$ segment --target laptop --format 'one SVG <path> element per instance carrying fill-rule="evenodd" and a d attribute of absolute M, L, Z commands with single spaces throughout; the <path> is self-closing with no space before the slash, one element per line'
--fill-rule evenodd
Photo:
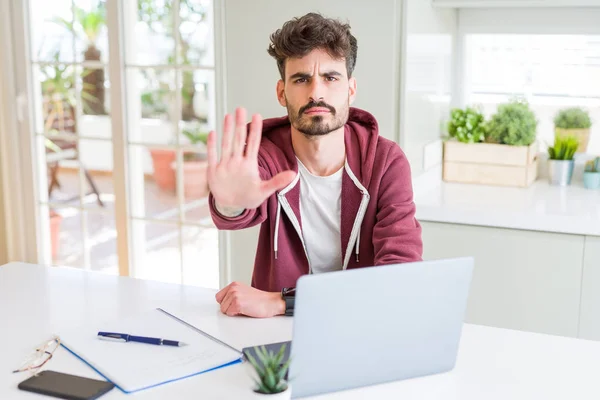
<path fill-rule="evenodd" d="M 455 365 L 467 303 L 474 262 L 473 257 L 465 257 L 389 265 L 301 276 L 297 282 L 292 341 L 266 344 L 267 349 L 277 352 L 285 343 L 287 351 L 283 362 L 292 357 L 288 375 L 292 389 L 291 398 L 298 398 L 451 371 Z M 256 346 L 242 349 L 245 355 L 255 355 Z"/>

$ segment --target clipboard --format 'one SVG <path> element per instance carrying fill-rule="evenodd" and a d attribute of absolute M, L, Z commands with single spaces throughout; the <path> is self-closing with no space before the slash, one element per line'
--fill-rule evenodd
<path fill-rule="evenodd" d="M 130 318 L 91 324 L 71 331 L 60 334 L 62 346 L 114 385 L 124 393 L 134 393 L 239 363 L 243 361 L 243 353 L 218 339 L 161 308 L 157 308 Z M 162 346 L 131 342 L 122 343 L 99 340 L 96 333 L 103 330 L 129 333 L 183 341 L 188 345 L 182 347 Z"/>

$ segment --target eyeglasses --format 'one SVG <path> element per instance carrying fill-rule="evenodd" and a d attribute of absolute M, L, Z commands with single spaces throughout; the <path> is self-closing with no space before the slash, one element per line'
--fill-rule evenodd
<path fill-rule="evenodd" d="M 28 371 L 30 371 L 35 374 L 52 358 L 54 353 L 60 344 L 60 338 L 56 336 L 51 339 L 44 342 L 37 346 L 35 350 L 24 362 L 21 367 L 13 371 L 13 373 Z"/>

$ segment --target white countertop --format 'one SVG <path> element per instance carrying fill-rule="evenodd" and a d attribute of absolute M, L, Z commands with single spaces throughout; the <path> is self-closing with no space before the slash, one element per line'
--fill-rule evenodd
<path fill-rule="evenodd" d="M 53 334 L 87 323 L 115 317 L 125 317 L 156 307 L 164 307 L 236 348 L 291 339 L 293 317 L 280 317 L 261 319 L 223 316 L 214 299 L 214 290 L 113 276 L 67 268 L 38 266 L 19 263 L 0 266 L 0 345 L 0 399 L 44 399 L 48 397 L 18 390 L 16 385 L 28 375 L 10 373 L 36 345 Z M 600 342 L 464 324 L 455 370 L 446 373 L 316 396 L 314 399 L 379 399 L 518 400 L 599 399 L 600 395 Z M 253 399 L 252 382 L 247 364 L 241 363 L 129 395 L 114 389 L 100 399 Z M 46 368 L 69 373 L 101 379 L 98 374 L 64 349 L 59 348 Z M 373 335 L 378 335 L 374 326 Z"/>
<path fill-rule="evenodd" d="M 546 179 L 540 179 L 528 188 L 505 187 L 443 182 L 438 176 L 418 177 L 414 182 L 417 217 L 420 221 L 441 222 L 507 228 L 572 234 L 600 236 L 600 190 L 589 190 L 584 188 L 582 182 L 575 179 L 569 187 L 550 186 Z"/>

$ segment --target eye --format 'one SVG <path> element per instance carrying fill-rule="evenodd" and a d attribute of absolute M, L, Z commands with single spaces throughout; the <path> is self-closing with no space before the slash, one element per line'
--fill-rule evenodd
<path fill-rule="evenodd" d="M 307 79 L 305 78 L 300 78 L 296 80 L 295 79 L 295 83 L 303 83 L 307 81 Z"/>
<path fill-rule="evenodd" d="M 336 81 L 339 80 L 335 77 L 333 76 L 328 76 L 327 78 L 326 76 L 327 81 L 334 82 L 332 81 Z"/>

